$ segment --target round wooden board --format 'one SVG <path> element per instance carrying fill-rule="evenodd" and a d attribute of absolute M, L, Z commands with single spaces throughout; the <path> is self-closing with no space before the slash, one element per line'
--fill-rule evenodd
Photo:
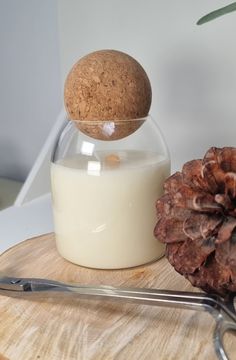
<path fill-rule="evenodd" d="M 133 304 L 105 301 L 78 299 L 33 300 L 11 298 L 0 295 L 1 322 L 0 337 L 0 359 L 21 360 L 35 359 L 46 360 L 109 360 L 114 359 L 119 360 L 194 359 L 216 359 L 212 339 L 214 320 L 206 313 Z M 44 236 L 28 240 L 10 249 L 0 256 L 0 271 L 10 276 L 25 277 L 38 277 L 85 284 L 103 284 L 116 286 L 145 287 L 181 290 L 193 290 L 190 284 L 181 276 L 174 271 L 165 258 L 146 266 L 123 270 L 96 270 L 79 267 L 66 261 L 59 256 L 56 250 L 53 233 Z M 236 353 L 236 344 L 232 341 L 229 345 L 233 353 Z"/>

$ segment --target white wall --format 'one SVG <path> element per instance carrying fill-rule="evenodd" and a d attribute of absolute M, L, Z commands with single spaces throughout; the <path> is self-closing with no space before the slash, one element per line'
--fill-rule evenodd
<path fill-rule="evenodd" d="M 209 146 L 236 145 L 236 47 L 235 43 L 236 25 L 236 12 L 201 27 L 195 25 L 197 19 L 209 11 L 227 4 L 229 0 L 184 0 L 176 1 L 154 0 L 83 0 L 58 0 L 59 8 L 59 22 L 62 68 L 62 81 L 74 62 L 85 54 L 98 49 L 111 48 L 125 51 L 139 60 L 147 71 L 153 87 L 153 102 L 151 111 L 162 129 L 171 150 L 173 170 L 178 169 L 185 160 L 201 157 Z"/>
<path fill-rule="evenodd" d="M 57 0 L 0 0 L 0 176 L 21 180 L 25 179 L 46 137 L 60 110 L 61 102 L 58 31 L 57 24 Z"/>

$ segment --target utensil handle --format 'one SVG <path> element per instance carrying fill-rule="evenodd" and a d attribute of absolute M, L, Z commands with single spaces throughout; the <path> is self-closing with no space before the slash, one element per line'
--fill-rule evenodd
<path fill-rule="evenodd" d="M 229 355 L 228 355 L 224 345 L 223 338 L 226 332 L 235 331 L 236 333 L 236 323 L 226 321 L 220 314 L 217 320 L 216 318 L 216 325 L 213 336 L 213 339 L 215 350 L 219 360 L 230 360 L 230 359 Z"/>
<path fill-rule="evenodd" d="M 182 292 L 174 291 L 151 289 L 129 288 L 120 288 L 109 286 L 88 286 L 72 284 L 67 284 L 56 282 L 41 282 L 37 281 L 31 283 L 31 291 L 36 292 L 43 292 L 49 296 L 58 293 L 62 296 L 65 295 L 75 295 L 85 298 L 108 299 L 112 300 L 123 301 L 148 305 L 168 307 L 175 307 L 187 309 L 214 312 L 216 307 L 217 302 L 214 298 L 203 293 Z"/>
<path fill-rule="evenodd" d="M 109 286 L 101 286 L 70 284 L 45 279 L 23 278 L 13 278 L 5 277 L 0 280 L 0 293 L 10 296 L 19 296 L 30 295 L 44 297 L 51 297 L 57 294 L 61 297 L 65 295 L 71 295 L 89 298 L 106 299 L 122 301 L 128 301 L 134 303 L 140 303 L 148 305 L 183 308 L 187 309 L 208 311 L 214 313 L 216 308 L 218 307 L 218 298 L 201 293 L 152 289 L 130 288 L 121 288 Z"/>

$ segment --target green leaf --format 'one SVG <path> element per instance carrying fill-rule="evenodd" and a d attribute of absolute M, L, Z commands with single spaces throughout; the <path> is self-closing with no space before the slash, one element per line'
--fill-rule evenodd
<path fill-rule="evenodd" d="M 204 16 L 198 20 L 197 25 L 200 25 L 215 19 L 226 14 L 230 13 L 234 11 L 236 11 L 236 2 L 235 2 L 231 4 L 216 10 Z"/>

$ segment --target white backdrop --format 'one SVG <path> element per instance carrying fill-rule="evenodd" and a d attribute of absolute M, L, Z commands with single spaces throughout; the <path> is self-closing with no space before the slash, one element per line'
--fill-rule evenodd
<path fill-rule="evenodd" d="M 85 0 L 59 0 L 59 22 L 62 69 L 62 81 L 73 63 L 80 57 L 89 52 L 104 48 L 112 48 L 126 52 L 135 57 L 144 66 L 151 80 L 153 91 L 153 101 L 151 111 L 163 131 L 171 152 L 173 170 L 178 169 L 184 161 L 202 156 L 209 146 L 236 145 L 236 12 L 210 23 L 200 26 L 195 26 L 197 19 L 209 11 L 230 3 L 225 0 L 182 0 L 176 1 L 154 0 Z"/>
<path fill-rule="evenodd" d="M 0 177 L 6 177 L 18 180 L 24 180 L 39 152 L 60 110 L 61 104 L 61 91 L 59 59 L 59 44 L 57 22 L 57 0 L 0 0 Z"/>
<path fill-rule="evenodd" d="M 65 76 L 69 69 L 76 60 L 87 53 L 98 49 L 111 48 L 127 52 L 141 62 L 150 77 L 153 90 L 153 101 L 151 112 L 162 129 L 171 151 L 173 171 L 179 168 L 186 160 L 201 157 L 209 146 L 236 145 L 236 47 L 235 43 L 236 25 L 236 12 L 198 28 L 195 24 L 198 18 L 212 9 L 228 4 L 227 0 L 182 0 L 176 1 L 154 0 L 34 0 L 0 0 L 0 79 L 0 175 L 18 179 L 25 178 L 51 128 L 62 105 L 60 96 Z M 58 66 L 61 59 L 61 78 Z"/>

